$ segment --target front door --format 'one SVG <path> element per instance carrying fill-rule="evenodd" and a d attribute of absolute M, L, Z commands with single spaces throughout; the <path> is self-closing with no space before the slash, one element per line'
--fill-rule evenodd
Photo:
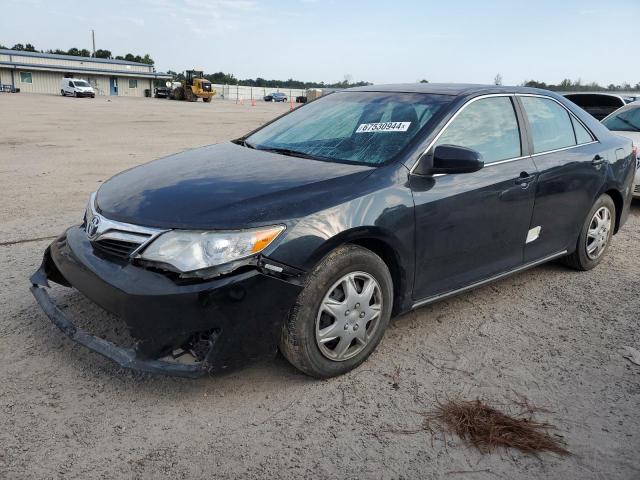
<path fill-rule="evenodd" d="M 534 163 L 521 146 L 523 139 L 512 97 L 503 95 L 481 98 L 467 103 L 454 119 L 439 136 L 433 146 L 448 144 L 471 148 L 481 153 L 485 166 L 479 171 L 471 173 L 441 175 L 430 177 L 411 176 L 411 184 L 415 205 L 416 239 L 416 269 L 413 300 L 418 301 L 449 292 L 522 265 L 524 248 L 533 209 L 537 173 Z"/>
<path fill-rule="evenodd" d="M 548 97 L 534 96 L 518 96 L 526 116 L 531 134 L 533 158 L 539 172 L 539 176 L 536 188 L 536 201 L 530 226 L 539 234 L 531 238 L 525 249 L 525 261 L 532 261 L 567 250 L 571 250 L 575 245 L 586 217 L 605 181 L 607 159 L 600 155 L 601 148 L 595 141 L 591 133 L 557 101 Z"/>
<path fill-rule="evenodd" d="M 110 95 L 118 95 L 118 81 L 117 77 L 110 77 Z"/>

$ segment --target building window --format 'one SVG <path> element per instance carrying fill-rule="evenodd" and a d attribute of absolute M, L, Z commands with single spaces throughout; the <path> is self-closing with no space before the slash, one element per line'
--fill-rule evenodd
<path fill-rule="evenodd" d="M 20 79 L 21 83 L 33 84 L 32 83 L 32 73 L 30 72 L 20 72 Z"/>
<path fill-rule="evenodd" d="M 137 88 L 137 79 L 129 79 L 129 87 L 130 89 L 134 89 Z"/>

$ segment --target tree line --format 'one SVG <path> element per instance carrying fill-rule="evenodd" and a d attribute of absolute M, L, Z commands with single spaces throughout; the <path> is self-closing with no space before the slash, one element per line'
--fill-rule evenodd
<path fill-rule="evenodd" d="M 73 47 L 68 50 L 55 49 L 43 50 L 37 50 L 31 43 L 21 44 L 19 43 L 10 48 L 0 45 L 0 49 L 8 49 L 18 51 L 34 52 L 52 54 L 67 55 L 81 57 L 123 60 L 151 65 L 154 65 L 154 61 L 148 53 L 143 56 L 128 53 L 124 56 L 120 55 L 113 56 L 111 50 L 99 49 L 95 51 L 95 56 L 87 49 L 80 49 Z"/>
<path fill-rule="evenodd" d="M 569 79 L 565 79 L 558 84 L 548 84 L 544 82 L 533 80 L 528 80 L 523 83 L 523 86 L 539 88 L 555 91 L 640 91 L 640 81 L 633 85 L 625 81 L 621 84 L 610 84 L 606 86 L 601 86 L 596 82 L 584 83 L 579 79 L 575 81 Z"/>

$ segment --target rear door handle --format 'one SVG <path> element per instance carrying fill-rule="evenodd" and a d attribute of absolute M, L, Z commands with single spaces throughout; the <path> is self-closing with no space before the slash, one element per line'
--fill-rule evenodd
<path fill-rule="evenodd" d="M 591 163 L 593 164 L 591 165 L 597 166 L 603 164 L 606 160 L 606 158 L 598 154 L 596 154 Z"/>
<path fill-rule="evenodd" d="M 533 182 L 536 178 L 536 175 L 530 175 L 526 172 L 522 172 L 519 177 L 515 180 L 515 183 L 524 187 L 527 187 L 529 183 Z"/>

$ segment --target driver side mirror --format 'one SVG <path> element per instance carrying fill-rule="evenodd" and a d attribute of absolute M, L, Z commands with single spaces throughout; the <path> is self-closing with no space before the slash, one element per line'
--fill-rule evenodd
<path fill-rule="evenodd" d="M 421 175 L 464 173 L 469 173 L 477 171 L 484 167 L 484 162 L 480 153 L 470 148 L 451 145 L 440 145 L 424 155 L 418 160 L 418 164 L 414 170 L 414 174 Z"/>

